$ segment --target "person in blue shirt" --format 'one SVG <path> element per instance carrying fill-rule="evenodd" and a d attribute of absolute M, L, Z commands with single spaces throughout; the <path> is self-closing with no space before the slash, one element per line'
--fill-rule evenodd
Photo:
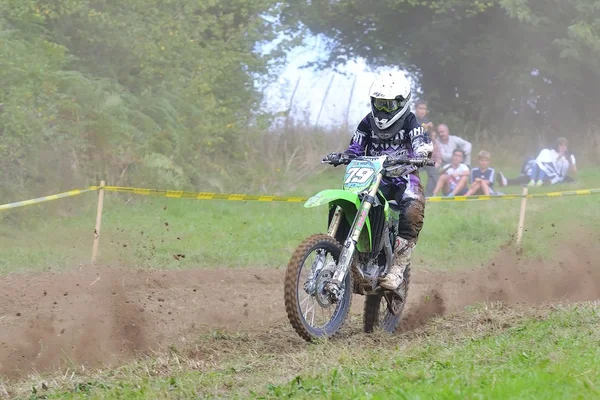
<path fill-rule="evenodd" d="M 471 170 L 469 182 L 470 186 L 469 190 L 465 193 L 465 196 L 478 195 L 491 195 L 496 194 L 493 188 L 496 177 L 496 173 L 494 168 L 490 167 L 491 155 L 488 151 L 483 150 L 478 153 L 478 163 L 479 167 L 474 168 Z"/>

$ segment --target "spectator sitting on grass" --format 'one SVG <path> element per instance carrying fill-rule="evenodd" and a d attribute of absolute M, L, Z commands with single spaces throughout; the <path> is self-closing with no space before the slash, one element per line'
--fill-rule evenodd
<path fill-rule="evenodd" d="M 514 185 L 542 186 L 545 183 L 554 184 L 564 182 L 573 182 L 575 179 L 567 174 L 576 174 L 577 170 L 575 156 L 568 152 L 568 140 L 563 137 L 559 137 L 556 141 L 556 149 L 543 149 L 535 159 L 526 159 L 522 167 L 520 177 L 509 179 L 505 179 L 501 186 Z"/>
<path fill-rule="evenodd" d="M 455 149 L 459 149 L 463 151 L 464 156 L 463 161 L 467 166 L 471 164 L 471 156 L 472 144 L 469 142 L 459 137 L 449 134 L 449 127 L 445 124 L 439 124 L 437 128 L 437 137 L 442 155 L 443 158 L 443 162 L 447 164 L 452 162 L 453 153 Z"/>
<path fill-rule="evenodd" d="M 528 186 L 540 186 L 545 183 L 554 184 L 565 182 L 571 182 L 575 180 L 572 177 L 568 176 L 569 172 L 574 174 L 577 172 L 575 156 L 568 152 L 568 140 L 563 137 L 559 137 L 556 141 L 556 149 L 543 149 L 538 156 L 536 160 L 536 164 L 533 168 L 533 174 Z"/>
<path fill-rule="evenodd" d="M 500 172 L 499 175 L 499 180 L 500 186 L 519 185 L 525 185 L 532 179 L 534 166 L 537 164 L 535 158 L 527 158 L 523 163 L 521 168 L 520 175 L 515 178 L 504 178 Z"/>
<path fill-rule="evenodd" d="M 495 170 L 489 166 L 491 157 L 490 153 L 484 150 L 481 150 L 478 155 L 478 161 L 479 167 L 471 170 L 470 179 L 470 187 L 464 196 L 479 195 L 481 194 L 486 195 L 496 194 L 493 188 L 494 182 L 496 175 Z"/>
<path fill-rule="evenodd" d="M 464 156 L 463 150 L 455 149 L 452 155 L 452 163 L 443 167 L 443 173 L 439 179 L 433 194 L 435 197 L 442 189 L 445 196 L 452 197 L 456 195 L 463 195 L 467 190 L 467 185 L 469 173 L 469 169 L 466 165 L 462 163 Z"/>

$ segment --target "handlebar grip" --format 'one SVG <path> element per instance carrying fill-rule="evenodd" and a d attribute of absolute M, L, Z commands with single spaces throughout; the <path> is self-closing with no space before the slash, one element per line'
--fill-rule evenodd
<path fill-rule="evenodd" d="M 391 159 L 385 162 L 384 165 L 390 167 L 388 166 L 401 165 L 410 165 L 418 167 L 431 166 L 435 166 L 435 162 L 433 160 L 416 158 L 401 158 L 397 159 Z"/>
<path fill-rule="evenodd" d="M 434 166 L 435 164 L 435 162 L 431 160 L 427 159 L 413 159 L 415 160 L 411 160 L 410 164 L 417 166 Z"/>
<path fill-rule="evenodd" d="M 328 163 L 333 165 L 337 165 L 348 164 L 354 159 L 357 157 L 352 154 L 342 153 L 338 153 L 339 157 L 338 162 L 332 162 L 326 157 L 322 159 L 321 163 Z"/>

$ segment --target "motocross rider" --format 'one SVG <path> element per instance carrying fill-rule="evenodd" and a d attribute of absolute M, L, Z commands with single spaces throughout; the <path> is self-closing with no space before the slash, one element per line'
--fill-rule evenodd
<path fill-rule="evenodd" d="M 410 110 L 411 89 L 410 82 L 402 72 L 385 72 L 377 77 L 370 87 L 370 97 L 371 111 L 359 124 L 350 142 L 349 147 L 344 153 L 356 156 L 378 156 L 386 154 L 396 157 L 409 157 L 430 159 L 433 151 L 433 144 L 428 134 L 418 122 L 415 116 Z M 409 264 L 412 253 L 423 225 L 425 202 L 425 198 L 417 168 L 406 176 L 391 179 L 383 177 L 380 189 L 386 199 L 396 201 L 401 210 L 394 253 L 394 262 L 386 276 L 379 281 L 381 287 L 390 290 L 396 290 L 402 284 L 404 271 Z M 339 153 L 331 153 L 326 157 L 334 164 L 340 157 Z"/>

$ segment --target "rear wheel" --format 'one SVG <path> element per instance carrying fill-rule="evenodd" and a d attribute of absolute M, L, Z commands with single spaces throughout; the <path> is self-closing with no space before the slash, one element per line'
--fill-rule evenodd
<path fill-rule="evenodd" d="M 364 332 L 371 333 L 375 328 L 379 328 L 389 333 L 394 333 L 399 325 L 406 302 L 410 280 L 410 263 L 404 271 L 404 280 L 400 288 L 400 292 L 402 296 L 402 301 L 397 295 L 387 291 L 383 293 L 371 294 L 365 296 L 364 315 L 363 314 Z M 391 311 L 388 302 L 384 296 L 388 297 L 392 305 L 393 312 Z"/>
<path fill-rule="evenodd" d="M 299 336 L 309 341 L 319 338 L 332 336 L 339 331 L 349 313 L 352 297 L 352 279 L 349 271 L 342 285 L 343 295 L 336 303 L 332 303 L 324 289 L 325 285 L 331 280 L 341 252 L 341 246 L 338 241 L 330 236 L 322 234 L 317 234 L 307 238 L 297 247 L 288 264 L 285 279 L 284 291 L 286 311 L 291 324 Z"/>

